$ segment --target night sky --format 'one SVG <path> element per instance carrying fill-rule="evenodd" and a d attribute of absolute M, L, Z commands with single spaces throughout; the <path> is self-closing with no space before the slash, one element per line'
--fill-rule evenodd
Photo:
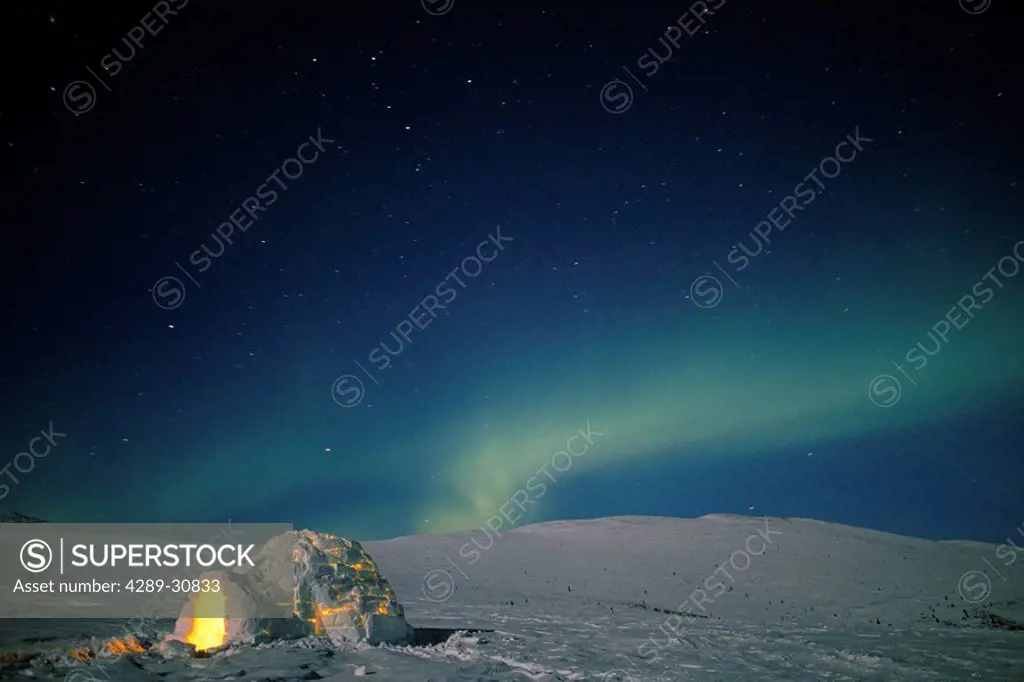
<path fill-rule="evenodd" d="M 477 528 L 502 509 L 524 509 L 517 523 L 625 514 L 685 516 L 724 513 L 807 517 L 932 538 L 1004 539 L 1024 521 L 1022 306 L 1024 250 L 1020 42 L 1010 0 L 940 0 L 887 3 L 743 0 L 669 3 L 239 3 L 171 0 L 121 5 L 41 1 L 4 7 L 6 92 L 1 110 L 4 352 L 0 355 L 0 507 L 56 521 L 286 521 L 363 540 Z"/>

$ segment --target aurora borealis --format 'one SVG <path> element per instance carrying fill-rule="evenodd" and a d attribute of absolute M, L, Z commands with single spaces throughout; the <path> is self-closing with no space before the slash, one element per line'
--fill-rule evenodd
<path fill-rule="evenodd" d="M 95 109 L 74 116 L 60 99 L 65 85 L 118 42 L 147 8 L 106 13 L 58 4 L 25 12 L 34 35 L 56 55 L 10 109 L 5 153 L 18 170 L 5 210 L 6 349 L 1 367 L 3 466 L 51 423 L 66 436 L 44 457 L 22 458 L 0 506 L 55 521 L 279 521 L 362 539 L 478 528 L 514 499 L 523 522 L 623 514 L 686 516 L 730 512 L 814 518 L 928 537 L 1002 538 L 1024 518 L 1019 410 L 1024 387 L 1020 85 L 1003 69 L 1012 47 L 1002 2 L 976 15 L 951 2 L 898 3 L 877 14 L 818 6 L 725 2 L 698 35 L 685 36 L 617 115 L 602 107 L 602 86 L 651 48 L 691 3 L 638 8 L 478 7 L 459 2 L 436 17 L 415 2 L 376 11 L 267 6 L 241 16 L 193 2 L 122 70 L 112 91 L 97 90 Z M 266 211 L 225 243 L 211 236 L 315 131 L 332 142 Z M 805 183 L 847 134 L 871 139 L 830 179 Z M 587 425 L 598 434 L 580 456 L 556 456 Z M 169 307 L 153 283 L 175 274 L 185 295 Z M 174 265 L 200 249 L 209 268 L 183 275 Z M 817 194 L 780 221 L 801 182 Z"/>

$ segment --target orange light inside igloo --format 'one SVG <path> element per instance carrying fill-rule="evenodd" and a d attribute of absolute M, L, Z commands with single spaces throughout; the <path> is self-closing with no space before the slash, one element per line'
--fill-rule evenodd
<path fill-rule="evenodd" d="M 185 641 L 195 646 L 196 651 L 204 651 L 219 647 L 225 644 L 227 637 L 227 623 L 225 617 L 193 617 Z M 225 613 L 225 597 L 221 591 L 196 594 L 195 600 L 195 613 Z"/>

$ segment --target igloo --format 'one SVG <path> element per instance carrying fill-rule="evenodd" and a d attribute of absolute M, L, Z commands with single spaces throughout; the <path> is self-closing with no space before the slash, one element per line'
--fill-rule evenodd
<path fill-rule="evenodd" d="M 219 579 L 221 590 L 194 594 L 181 609 L 174 632 L 167 640 L 192 644 L 197 651 L 210 651 L 234 644 L 251 643 L 316 634 L 325 636 L 337 644 L 362 642 L 404 644 L 412 640 L 413 632 L 393 591 L 373 560 L 359 543 L 330 534 L 305 530 L 286 532 L 269 540 L 254 559 L 256 568 L 245 573 L 207 572 L 200 579 Z M 265 613 L 280 613 L 280 617 L 265 617 Z"/>

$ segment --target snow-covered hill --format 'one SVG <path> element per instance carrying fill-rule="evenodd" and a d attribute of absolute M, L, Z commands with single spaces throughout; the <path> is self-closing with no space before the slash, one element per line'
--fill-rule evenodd
<path fill-rule="evenodd" d="M 144 653 L 81 667 L 98 679 L 151 679 L 158 675 L 170 680 L 231 679 L 346 679 L 372 673 L 382 680 L 800 680 L 1024 680 L 1024 570 L 994 545 L 970 542 L 934 542 L 810 520 L 713 515 L 695 519 L 623 517 L 532 525 L 501 534 L 474 533 L 409 537 L 363 543 L 397 593 L 411 623 L 420 629 L 419 646 L 334 651 L 315 641 L 283 643 L 200 659 L 165 660 Z M 83 623 L 5 622 L 4 650 L 58 649 Z M 98 636 L 107 624 L 89 624 Z M 60 636 L 43 644 L 25 640 Z M 72 668 L 50 671 L 61 677 Z"/>
<path fill-rule="evenodd" d="M 44 521 L 40 519 L 28 516 L 15 512 L 0 511 L 0 523 L 43 523 Z"/>

